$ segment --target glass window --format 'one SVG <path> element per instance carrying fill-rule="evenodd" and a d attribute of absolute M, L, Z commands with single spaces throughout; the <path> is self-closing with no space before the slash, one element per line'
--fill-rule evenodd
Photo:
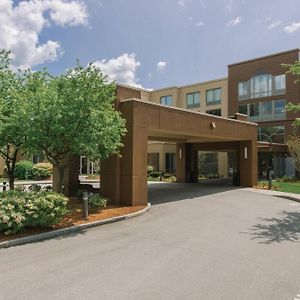
<path fill-rule="evenodd" d="M 187 108 L 192 108 L 201 106 L 200 105 L 200 92 L 196 92 L 194 93 L 188 93 L 186 96 L 186 104 Z"/>
<path fill-rule="evenodd" d="M 205 112 L 212 115 L 221 116 L 221 109 L 215 109 L 213 110 L 208 110 Z"/>
<path fill-rule="evenodd" d="M 160 99 L 160 103 L 164 105 L 171 106 L 173 104 L 173 100 L 171 95 L 167 95 L 169 96 L 162 96 Z"/>
<path fill-rule="evenodd" d="M 261 112 L 260 116 L 260 120 L 262 121 L 266 121 L 274 119 L 273 118 L 273 101 L 269 101 L 267 102 L 263 102 L 261 103 L 261 107 L 260 112 Z"/>
<path fill-rule="evenodd" d="M 285 127 L 283 126 L 272 126 L 270 127 L 264 127 L 258 128 L 258 140 L 260 141 L 274 143 L 279 143 L 283 144 L 285 140 L 284 135 L 285 137 Z"/>
<path fill-rule="evenodd" d="M 243 104 L 245 105 L 239 105 L 239 113 L 247 115 L 248 114 L 247 111 L 247 104 Z"/>
<path fill-rule="evenodd" d="M 275 86 L 275 93 L 278 94 L 285 93 L 286 85 L 286 77 L 284 73 L 283 75 L 279 75 L 275 76 L 274 80 Z"/>
<path fill-rule="evenodd" d="M 274 103 L 274 119 L 278 120 L 279 119 L 286 119 L 286 114 L 285 110 L 286 102 L 285 100 L 275 100 Z"/>
<path fill-rule="evenodd" d="M 217 88 L 215 89 L 207 90 L 206 93 L 206 104 L 209 105 L 220 104 L 221 102 L 221 88 Z"/>
<path fill-rule="evenodd" d="M 254 121 L 259 121 L 260 112 L 259 107 L 259 103 L 251 103 L 253 104 L 249 104 L 249 120 Z"/>
<path fill-rule="evenodd" d="M 175 171 L 175 162 L 176 158 L 175 153 L 166 153 L 165 160 L 165 171 L 169 173 L 175 173 L 176 169 Z"/>
<path fill-rule="evenodd" d="M 248 99 L 249 97 L 248 89 L 249 83 L 248 81 L 242 81 L 244 82 L 239 82 L 238 85 L 238 97 L 240 100 L 244 99 Z"/>
<path fill-rule="evenodd" d="M 250 94 L 251 98 L 265 97 L 268 96 L 272 95 L 272 76 L 269 74 L 260 74 L 262 75 L 257 75 L 251 78 L 250 81 Z"/>

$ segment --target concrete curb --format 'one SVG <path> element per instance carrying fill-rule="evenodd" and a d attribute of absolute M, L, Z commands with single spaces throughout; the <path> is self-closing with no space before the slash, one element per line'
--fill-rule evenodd
<path fill-rule="evenodd" d="M 13 240 L 5 241 L 0 243 L 0 249 L 4 248 L 8 248 L 13 246 L 17 246 L 29 243 L 38 242 L 44 240 L 62 236 L 70 234 L 75 233 L 81 232 L 87 229 L 98 226 L 117 222 L 133 218 L 141 215 L 147 212 L 151 207 L 151 203 L 148 203 L 146 207 L 139 211 L 122 216 L 115 217 L 111 218 L 84 224 L 77 225 L 70 227 L 56 230 L 48 232 L 37 234 L 31 236 L 19 238 Z"/>
<path fill-rule="evenodd" d="M 283 198 L 297 202 L 300 202 L 300 194 L 296 194 L 285 192 L 278 191 L 274 190 L 269 190 L 254 188 L 247 188 L 244 190 L 246 190 L 259 193 L 273 196 L 281 198 Z"/>

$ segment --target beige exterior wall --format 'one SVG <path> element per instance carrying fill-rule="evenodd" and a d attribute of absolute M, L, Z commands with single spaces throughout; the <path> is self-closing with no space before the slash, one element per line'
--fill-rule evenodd
<path fill-rule="evenodd" d="M 172 153 L 176 154 L 176 144 L 171 143 L 153 142 L 148 142 L 148 153 L 158 153 L 159 155 L 159 170 L 165 171 L 165 161 L 166 153 Z"/>
<path fill-rule="evenodd" d="M 165 96 L 171 95 L 173 99 L 173 107 L 187 108 L 186 101 L 186 95 L 189 93 L 200 92 L 200 106 L 190 110 L 206 113 L 207 110 L 217 109 L 221 108 L 222 112 L 222 116 L 227 117 L 228 115 L 228 82 L 227 78 L 224 78 L 215 80 L 178 87 L 172 87 L 151 91 L 147 96 L 147 100 L 152 101 L 150 102 L 160 103 L 160 97 Z M 221 88 L 221 104 L 213 105 L 206 105 L 206 91 L 214 88 Z"/>
<path fill-rule="evenodd" d="M 4 171 L 5 162 L 3 158 L 1 156 L 0 159 L 0 176 L 2 176 Z"/>
<path fill-rule="evenodd" d="M 187 109 L 187 94 L 195 92 L 200 92 L 200 107 L 189 108 L 189 110 L 205 113 L 209 110 L 217 109 L 221 109 L 221 117 L 228 117 L 228 82 L 227 78 L 223 78 L 215 80 L 199 83 L 178 87 L 170 87 L 149 92 L 142 91 L 142 99 L 156 103 L 160 103 L 160 97 L 172 95 L 173 101 L 172 106 Z M 148 153 L 159 153 L 159 163 L 161 171 L 165 169 L 165 153 L 176 153 L 176 145 L 168 144 L 170 148 L 166 148 L 166 143 L 159 143 L 161 142 L 153 143 L 154 142 L 148 144 Z M 217 88 L 221 88 L 221 103 L 214 105 L 206 105 L 206 90 L 215 89 Z M 228 157 L 226 152 L 218 152 L 218 162 L 219 160 L 218 171 L 219 175 L 226 177 L 228 176 Z"/>

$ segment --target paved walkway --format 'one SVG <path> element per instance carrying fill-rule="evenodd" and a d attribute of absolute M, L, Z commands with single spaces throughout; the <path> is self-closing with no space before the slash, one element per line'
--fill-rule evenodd
<path fill-rule="evenodd" d="M 172 184 L 158 183 L 149 185 L 149 196 L 154 205 L 148 213 L 140 217 L 119 223 L 102 226 L 77 235 L 6 249 L 0 250 L 0 299 L 127 299 L 188 299 L 273 300 L 294 299 L 300 291 L 300 203 L 247 189 L 234 188 L 224 182 L 220 184 Z"/>

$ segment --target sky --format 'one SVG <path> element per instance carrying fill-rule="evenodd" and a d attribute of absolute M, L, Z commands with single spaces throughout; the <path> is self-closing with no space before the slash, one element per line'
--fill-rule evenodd
<path fill-rule="evenodd" d="M 61 74 L 76 64 L 77 58 L 83 66 L 93 62 L 111 80 L 139 87 L 154 89 L 170 86 L 177 86 L 219 78 L 227 77 L 227 65 L 233 63 L 253 58 L 300 47 L 300 0 L 149 0 L 14 0 L 0 0 L 0 48 L 12 50 L 13 66 L 37 70 L 46 66 L 53 74 Z"/>

